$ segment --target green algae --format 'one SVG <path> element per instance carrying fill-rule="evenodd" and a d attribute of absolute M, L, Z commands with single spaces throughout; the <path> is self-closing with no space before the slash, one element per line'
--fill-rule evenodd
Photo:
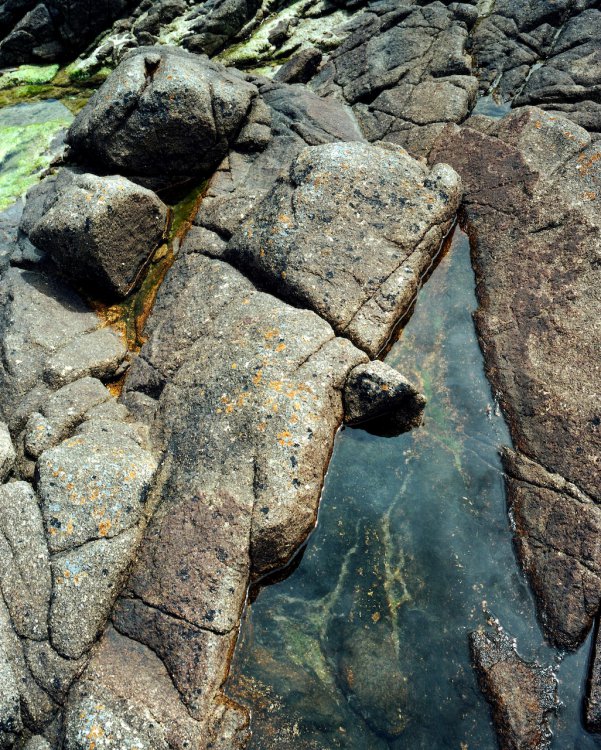
<path fill-rule="evenodd" d="M 47 84 L 51 82 L 59 71 L 59 65 L 54 65 L 44 66 L 24 65 L 0 75 L 0 90 L 7 89 L 23 85 L 38 85 Z"/>
<path fill-rule="evenodd" d="M 40 175 L 50 164 L 55 155 L 53 144 L 58 133 L 72 122 L 72 115 L 68 110 L 57 102 L 46 105 L 42 103 L 21 105 L 0 111 L 0 210 L 6 209 L 36 183 Z"/>

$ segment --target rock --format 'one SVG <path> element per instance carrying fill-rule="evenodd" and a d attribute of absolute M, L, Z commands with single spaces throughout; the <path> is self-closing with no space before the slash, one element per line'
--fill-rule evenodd
<path fill-rule="evenodd" d="M 414 386 L 396 370 L 380 361 L 375 361 L 355 367 L 350 373 L 345 384 L 344 397 L 345 422 L 349 424 L 358 424 L 381 418 L 403 430 L 409 429 L 420 423 L 426 401 L 424 396 L 418 392 Z"/>
<path fill-rule="evenodd" d="M 539 602 L 539 614 L 546 637 L 557 647 L 563 649 L 575 649 L 584 641 L 601 604 L 601 510 L 596 503 L 558 475 L 552 474 L 539 465 L 520 454 L 506 449 L 503 454 L 509 508 L 513 522 L 518 556 Z"/>
<path fill-rule="evenodd" d="M 103 379 L 115 376 L 119 371 L 127 354 L 127 349 L 120 337 L 109 328 L 103 328 L 77 338 L 61 349 L 48 359 L 44 373 L 44 379 L 52 388 L 59 388 L 69 383 L 84 377 L 90 377 Z"/>
<path fill-rule="evenodd" d="M 175 185 L 192 178 L 199 178 L 209 175 L 223 158 L 243 125 L 257 91 L 255 87 L 220 65 L 173 48 L 144 48 L 125 58 L 76 118 L 69 131 L 67 139 L 77 160 L 96 169 L 133 176 L 155 186 Z"/>
<path fill-rule="evenodd" d="M 15 676 L 6 658 L 6 655 L 0 651 L 0 747 L 4 748 L 8 748 L 12 747 L 18 734 L 23 729 L 20 707 L 20 696 Z"/>
<path fill-rule="evenodd" d="M 275 75 L 274 80 L 279 82 L 292 84 L 295 83 L 307 83 L 317 72 L 321 63 L 323 56 L 321 52 L 313 47 L 308 47 L 295 54 L 292 58 L 282 65 Z"/>
<path fill-rule="evenodd" d="M 376 356 L 388 340 L 395 325 L 415 297 L 422 275 L 431 264 L 454 218 L 461 195 L 460 180 L 452 169 L 441 164 L 428 171 L 399 147 L 382 148 L 360 143 L 323 145 L 303 150 L 277 185 L 230 240 L 225 257 L 284 299 L 314 310 L 332 325 L 338 334 L 346 336 L 372 356 Z"/>
<path fill-rule="evenodd" d="M 69 438 L 55 448 L 45 451 L 41 456 L 37 466 L 37 484 L 51 553 L 73 549 L 91 540 L 115 537 L 139 522 L 157 464 L 152 456 L 129 437 L 120 433 L 110 422 L 104 422 L 103 428 L 91 433 L 92 421 L 85 424 L 86 431 Z"/>
<path fill-rule="evenodd" d="M 0 585 L 3 597 L 9 610 L 14 629 L 22 637 L 38 640 L 47 637 L 47 625 L 51 588 L 49 557 L 44 528 L 37 498 L 30 485 L 25 482 L 14 482 L 0 487 Z"/>
<path fill-rule="evenodd" d="M 30 414 L 38 409 L 47 394 L 39 389 L 47 360 L 54 352 L 76 338 L 99 327 L 101 321 L 70 289 L 56 279 L 44 273 L 12 268 L 0 279 L 0 412 L 13 430 L 18 431 Z"/>
<path fill-rule="evenodd" d="M 182 45 L 192 52 L 212 55 L 219 51 L 242 30 L 246 23 L 250 21 L 260 8 L 261 4 L 260 0 L 208 0 L 193 10 L 195 17 L 194 21 L 190 25 L 190 33 L 182 41 Z"/>
<path fill-rule="evenodd" d="M 61 656 L 77 659 L 90 649 L 102 630 L 114 601 L 122 586 L 139 537 L 138 529 L 132 528 L 111 539 L 102 539 L 90 542 L 70 551 L 53 555 L 51 563 L 53 582 L 53 596 L 50 611 L 49 623 L 52 645 Z"/>
<path fill-rule="evenodd" d="M 163 238 L 167 220 L 167 207 L 151 191 L 137 185 L 122 177 L 98 177 L 88 174 L 75 176 L 70 185 L 61 191 L 51 207 L 30 231 L 29 237 L 36 246 L 49 253 L 63 273 L 92 292 L 100 296 L 125 297 L 135 286 L 146 263 Z"/>
<path fill-rule="evenodd" d="M 551 667 L 544 668 L 537 664 L 524 661 L 516 651 L 515 643 L 501 628 L 485 632 L 476 631 L 470 634 L 470 646 L 473 662 L 481 688 L 491 706 L 493 719 L 501 747 L 511 750 L 542 750 L 549 747 L 551 738 L 550 718 L 557 708 L 557 681 Z"/>
<path fill-rule="evenodd" d="M 599 148 L 590 143 L 590 135 L 569 120 L 532 108 L 511 112 L 485 133 L 469 128 L 447 127 L 429 156 L 434 161 L 446 158 L 462 176 L 465 188 L 467 230 L 471 238 L 480 307 L 475 316 L 488 376 L 505 412 L 516 450 L 546 470 L 542 487 L 530 486 L 529 477 L 519 473 L 507 485 L 519 516 L 518 547 L 537 596 L 538 610 L 549 640 L 573 649 L 584 639 L 598 605 L 596 541 L 591 551 L 586 548 L 596 536 L 599 494 L 598 462 L 601 446 L 599 426 L 597 350 L 601 342 L 595 321 L 601 313 L 598 285 L 601 180 Z M 541 530 L 539 518 L 548 518 L 552 508 L 558 521 Z"/>
<path fill-rule="evenodd" d="M 3 483 L 11 471 L 15 460 L 16 455 L 15 452 L 8 427 L 5 423 L 0 422 L 0 484 Z"/>
<path fill-rule="evenodd" d="M 41 413 L 35 413 L 29 418 L 25 427 L 25 449 L 28 455 L 37 459 L 43 451 L 56 445 L 68 435 L 78 423 L 82 422 L 89 410 L 108 401 L 111 397 L 109 392 L 101 382 L 95 378 L 85 377 L 68 384 L 51 395 L 41 407 Z"/>
<path fill-rule="evenodd" d="M 27 665 L 35 681 L 58 703 L 63 704 L 73 682 L 81 674 L 87 663 L 86 657 L 77 660 L 63 658 L 54 650 L 48 641 L 33 641 L 29 640 L 24 643 L 24 652 Z"/>
<path fill-rule="evenodd" d="M 24 746 L 23 750 L 52 750 L 48 742 L 40 735 L 36 735 L 28 740 Z"/>
<path fill-rule="evenodd" d="M 599 629 L 597 632 L 591 651 L 591 656 L 589 664 L 589 672 L 587 686 L 587 693 L 584 707 L 585 721 L 585 725 L 588 731 L 598 733 L 601 731 L 601 667 L 600 660 L 601 654 Z"/>

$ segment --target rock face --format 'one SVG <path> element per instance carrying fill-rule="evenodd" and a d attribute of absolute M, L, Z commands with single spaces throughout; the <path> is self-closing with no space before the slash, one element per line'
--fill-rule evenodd
<path fill-rule="evenodd" d="M 0 483 L 4 482 L 13 466 L 15 458 L 15 453 L 8 427 L 5 423 L 0 423 Z"/>
<path fill-rule="evenodd" d="M 518 509 L 532 508 L 533 517 L 518 522 L 519 550 L 538 597 L 541 618 L 548 639 L 562 647 L 573 648 L 584 639 L 599 603 L 593 550 L 587 550 L 587 527 L 595 529 L 599 488 L 598 478 L 601 443 L 597 395 L 599 331 L 595 322 L 601 312 L 599 289 L 599 149 L 591 144 L 588 133 L 571 122 L 528 107 L 487 126 L 486 133 L 467 127 L 448 126 L 431 153 L 431 161 L 447 159 L 461 175 L 465 186 L 467 228 L 472 240 L 480 308 L 475 318 L 492 385 L 501 400 L 517 451 L 539 464 L 543 487 L 529 477 L 531 467 L 508 480 L 509 502 Z M 542 531 L 539 525 L 557 502 L 557 486 L 563 495 L 561 515 L 584 514 L 578 524 L 555 522 Z M 566 584 L 573 579 L 575 585 L 566 596 Z"/>
<path fill-rule="evenodd" d="M 416 294 L 421 275 L 432 262 L 454 218 L 461 195 L 460 181 L 455 173 L 445 165 L 437 165 L 429 172 L 400 149 L 385 149 L 359 143 L 317 146 L 303 150 L 269 195 L 231 239 L 224 256 L 243 269 L 279 296 L 316 311 L 341 335 L 346 336 L 374 357 L 388 340 L 391 330 Z M 357 237 L 357 219 L 360 223 L 360 233 Z"/>
<path fill-rule="evenodd" d="M 179 184 L 190 179 L 208 176 L 226 154 L 230 145 L 235 141 L 257 92 L 255 87 L 220 65 L 173 48 L 158 47 L 143 49 L 127 57 L 90 100 L 71 126 L 67 138 L 76 159 L 94 169 L 106 173 L 117 172 L 159 187 Z"/>
<path fill-rule="evenodd" d="M 89 174 L 74 175 L 65 189 L 57 191 L 51 206 L 30 229 L 29 238 L 38 248 L 48 253 L 65 275 L 98 295 L 113 297 L 124 297 L 132 290 L 151 255 L 163 238 L 167 223 L 167 208 L 155 194 L 120 176 L 100 177 Z"/>
<path fill-rule="evenodd" d="M 493 718 L 500 742 L 500 746 L 509 750 L 543 750 L 550 746 L 551 734 L 549 723 L 550 716 L 557 708 L 557 682 L 551 668 L 543 668 L 537 664 L 524 661 L 517 652 L 514 641 L 500 629 L 486 632 L 473 632 L 470 636 L 470 645 L 473 662 L 478 675 L 481 687 L 491 705 Z"/>

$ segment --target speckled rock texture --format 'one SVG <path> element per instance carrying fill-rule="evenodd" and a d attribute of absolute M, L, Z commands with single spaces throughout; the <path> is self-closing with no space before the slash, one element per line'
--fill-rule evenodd
<path fill-rule="evenodd" d="M 473 661 L 481 687 L 492 707 L 493 718 L 498 735 L 500 747 L 510 750 L 543 750 L 549 747 L 552 737 L 549 720 L 557 707 L 557 681 L 551 668 L 544 668 L 537 664 L 525 661 L 518 654 L 514 640 L 497 625 L 485 632 L 476 631 L 470 634 L 470 647 Z"/>
<path fill-rule="evenodd" d="M 151 255 L 161 242 L 167 229 L 167 207 L 154 193 L 120 176 L 100 177 L 90 174 L 81 174 L 73 177 L 65 189 L 58 190 L 51 205 L 29 231 L 29 239 L 36 247 L 50 255 L 63 274 L 98 297 L 123 298 L 133 289 Z"/>
<path fill-rule="evenodd" d="M 431 160 L 447 159 L 463 177 L 465 188 L 465 215 L 472 242 L 479 302 L 476 322 L 490 379 L 506 413 L 516 450 L 541 466 L 530 480 L 531 464 L 522 461 L 517 476 L 508 478 L 509 502 L 526 513 L 518 523 L 518 551 L 537 595 L 542 624 L 548 638 L 562 648 L 574 648 L 582 642 L 600 605 L 594 551 L 588 540 L 594 532 L 600 488 L 598 480 L 601 433 L 599 429 L 598 368 L 600 297 L 599 290 L 599 203 L 601 196 L 599 148 L 592 144 L 588 133 L 570 121 L 534 108 L 523 108 L 492 124 L 484 133 L 469 127 L 448 126 L 432 151 Z M 563 511 L 583 516 L 581 523 L 552 523 L 541 532 L 545 516 L 557 500 Z M 558 489 L 565 497 L 559 500 L 549 479 L 537 480 L 537 475 L 557 474 L 568 490 Z"/>
<path fill-rule="evenodd" d="M 362 143 L 335 143 L 303 149 L 292 163 L 287 173 L 232 237 L 225 252 L 225 258 L 249 273 L 268 289 L 297 305 L 312 309 L 329 322 L 338 334 L 346 336 L 371 356 L 376 356 L 390 337 L 391 330 L 415 297 L 422 275 L 430 265 L 454 219 L 461 195 L 461 183 L 453 169 L 441 164 L 427 170 L 400 148 L 382 148 Z"/>

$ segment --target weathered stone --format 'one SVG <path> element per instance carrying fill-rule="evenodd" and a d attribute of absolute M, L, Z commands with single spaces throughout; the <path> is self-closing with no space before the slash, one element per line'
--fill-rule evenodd
<path fill-rule="evenodd" d="M 507 480 L 512 502 L 515 506 L 520 553 L 537 596 L 538 608 L 548 639 L 571 649 L 584 640 L 598 606 L 597 533 L 601 444 L 598 386 L 599 317 L 601 313 L 598 278 L 601 186 L 599 149 L 582 129 L 567 120 L 530 107 L 510 113 L 485 133 L 469 128 L 447 127 L 436 144 L 430 158 L 448 160 L 462 176 L 465 188 L 467 230 L 470 234 L 480 307 L 475 317 L 489 378 L 507 416 L 516 449 L 547 470 L 537 469 L 536 473 L 545 477 L 542 487 L 532 487 L 527 475 Z M 539 524 L 551 517 L 557 520 L 544 529 Z"/>
<path fill-rule="evenodd" d="M 584 641 L 601 604 L 601 510 L 597 504 L 560 476 L 549 473 L 542 467 L 518 453 L 506 450 L 503 455 L 509 506 L 514 526 L 518 555 L 539 602 L 539 612 L 545 634 L 552 643 L 561 649 L 574 649 Z"/>
<path fill-rule="evenodd" d="M 68 435 L 76 425 L 84 419 L 88 411 L 94 407 L 108 401 L 111 397 L 109 392 L 101 382 L 95 378 L 85 377 L 68 384 L 52 394 L 40 408 L 42 412 L 32 414 L 25 427 L 25 449 L 30 456 L 37 458 L 46 450 L 56 445 Z"/>
<path fill-rule="evenodd" d="M 17 683 L 14 674 L 4 654 L 0 648 L 0 747 L 5 748 L 11 748 L 18 734 L 22 729 L 22 722 L 20 710 L 20 698 Z"/>
<path fill-rule="evenodd" d="M 27 665 L 35 681 L 58 703 L 63 703 L 73 682 L 81 673 L 86 665 L 87 661 L 85 657 L 77 660 L 61 657 L 47 641 L 33 641 L 29 640 L 24 642 L 24 654 Z"/>
<path fill-rule="evenodd" d="M 58 388 L 82 377 L 107 378 L 113 376 L 118 372 L 127 354 L 127 350 L 121 338 L 109 328 L 103 328 L 77 338 L 47 360 L 43 378 L 53 387 Z"/>
<path fill-rule="evenodd" d="M 395 325 L 415 297 L 422 275 L 437 253 L 454 218 L 461 194 L 460 180 L 451 168 L 437 164 L 430 172 L 401 149 L 393 146 L 384 149 L 364 143 L 324 145 L 303 150 L 273 191 L 260 205 L 229 242 L 226 257 L 283 298 L 314 310 L 332 325 L 335 330 L 372 355 L 376 355 L 388 340 Z"/>
<path fill-rule="evenodd" d="M 29 232 L 30 239 L 36 246 L 49 253 L 63 273 L 96 294 L 123 297 L 127 295 L 135 285 L 143 268 L 162 239 L 166 228 L 167 208 L 154 193 L 120 176 L 103 177 L 83 173 L 74 177 L 68 187 L 61 191 L 51 207 Z"/>
<path fill-rule="evenodd" d="M 35 736 L 30 738 L 25 744 L 23 750 L 52 750 L 52 749 L 48 742 L 40 735 Z"/>
<path fill-rule="evenodd" d="M 133 528 L 111 539 L 102 539 L 90 542 L 74 550 L 52 556 L 51 562 L 53 582 L 53 593 L 49 622 L 52 645 L 60 655 L 77 660 L 93 645 L 106 621 L 112 605 L 124 582 L 125 576 L 139 537 L 139 529 Z"/>
<path fill-rule="evenodd" d="M 20 636 L 38 640 L 47 636 L 47 623 L 51 590 L 48 549 L 41 514 L 36 496 L 30 485 L 25 482 L 15 482 L 0 487 L 0 585 L 3 597 L 9 610 L 14 629 Z"/>
<path fill-rule="evenodd" d="M 537 664 L 524 661 L 516 651 L 515 643 L 501 628 L 484 632 L 477 631 L 470 634 L 470 646 L 474 667 L 478 675 L 480 686 L 491 706 L 493 719 L 501 747 L 511 750 L 542 750 L 549 747 L 551 738 L 550 723 L 551 714 L 557 709 L 557 681 L 551 667 L 544 668 Z"/>
<path fill-rule="evenodd" d="M 419 424 L 426 401 L 424 396 L 404 377 L 396 370 L 380 361 L 374 361 L 356 367 L 350 372 L 345 385 L 344 396 L 344 405 L 345 421 L 349 424 L 356 424 L 383 417 L 400 428 L 408 429 Z"/>
<path fill-rule="evenodd" d="M 107 171 L 136 176 L 156 185 L 178 184 L 184 180 L 210 174 L 221 160 L 238 134 L 257 92 L 256 88 L 220 65 L 173 48 L 157 47 L 143 49 L 127 57 L 91 99 L 74 121 L 67 138 L 77 159 L 82 163 Z"/>
<path fill-rule="evenodd" d="M 275 75 L 274 80 L 284 83 L 306 83 L 315 75 L 321 63 L 323 56 L 321 52 L 313 47 L 308 47 L 296 54 L 292 58 L 282 65 Z"/>
<path fill-rule="evenodd" d="M 4 482 L 4 481 L 12 469 L 16 455 L 15 452 L 8 427 L 5 423 L 0 422 L 0 483 Z"/>
<path fill-rule="evenodd" d="M 136 525 L 140 519 L 146 497 L 156 466 L 153 457 L 128 436 L 123 434 L 109 422 L 105 422 L 103 428 L 91 433 L 87 422 L 87 430 L 66 440 L 56 447 L 43 453 L 37 466 L 37 482 L 48 539 L 49 548 L 52 553 L 72 549 L 92 540 L 104 538 L 109 539 Z"/>
<path fill-rule="evenodd" d="M 44 397 L 41 393 L 33 399 L 33 403 L 27 401 L 27 393 L 39 385 L 47 359 L 55 351 L 79 336 L 100 327 L 100 320 L 72 291 L 55 279 L 41 273 L 13 268 L 5 273 L 0 282 L 0 413 L 13 429 L 13 421 L 18 430 L 31 412 L 36 411 Z"/>

